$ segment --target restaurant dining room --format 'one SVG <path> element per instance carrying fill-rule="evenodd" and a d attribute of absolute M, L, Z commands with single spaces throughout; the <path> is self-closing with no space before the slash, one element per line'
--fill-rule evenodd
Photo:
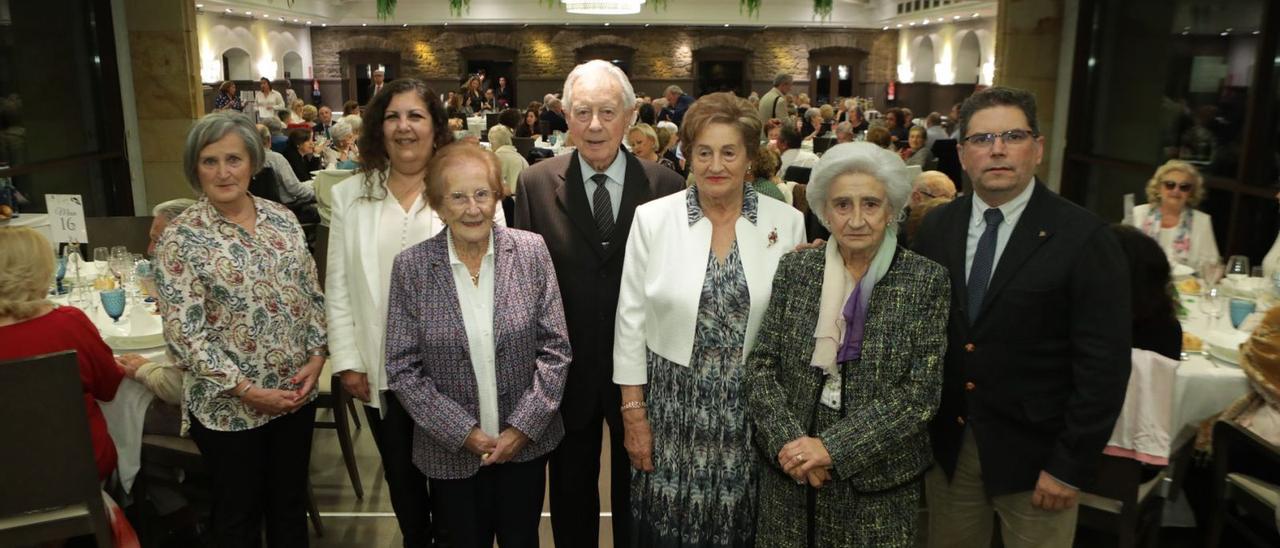
<path fill-rule="evenodd" d="M 0 470 L 0 546 L 325 547 L 1280 547 L 1280 0 L 0 0 Z"/>

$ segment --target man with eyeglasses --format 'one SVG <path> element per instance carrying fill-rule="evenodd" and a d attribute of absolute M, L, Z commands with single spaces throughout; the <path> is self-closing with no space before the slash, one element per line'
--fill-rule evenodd
<path fill-rule="evenodd" d="M 959 157 L 973 184 L 973 192 L 933 211 L 924 219 L 916 240 L 916 251 L 942 264 L 951 273 L 952 299 L 940 408 L 930 426 L 936 466 L 926 474 L 930 547 L 990 546 L 994 514 L 998 515 L 1005 547 L 1070 547 L 1073 541 L 1079 491 L 1089 486 L 1124 399 L 1130 367 L 1131 317 L 1126 258 L 1103 220 L 1053 193 L 1034 178 L 1045 146 L 1036 121 L 1034 96 L 1022 90 L 996 86 L 966 99 L 959 112 Z"/>
<path fill-rule="evenodd" d="M 640 159 L 621 148 L 622 139 L 635 118 L 636 98 L 631 84 L 620 68 L 597 59 L 575 67 L 565 80 L 563 102 L 575 151 L 539 162 L 522 172 L 517 185 L 514 227 L 542 234 L 549 249 L 561 289 L 573 356 L 561 406 L 566 435 L 549 459 L 551 521 L 555 546 L 597 547 L 600 523 L 599 479 L 603 426 L 606 421 L 609 429 L 613 546 L 630 546 L 630 462 L 623 441 L 620 391 L 612 381 L 614 325 L 626 244 L 636 206 L 685 188 L 682 177 L 658 163 Z"/>

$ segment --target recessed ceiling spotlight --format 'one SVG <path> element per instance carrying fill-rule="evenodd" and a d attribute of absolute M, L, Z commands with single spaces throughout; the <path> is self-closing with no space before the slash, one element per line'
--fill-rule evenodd
<path fill-rule="evenodd" d="M 730 26 L 730 24 L 727 24 L 727 23 L 723 25 L 725 28 L 729 28 Z"/>
<path fill-rule="evenodd" d="M 1256 30 L 1251 33 L 1254 35 L 1258 35 L 1260 34 L 1260 30 Z"/>
<path fill-rule="evenodd" d="M 916 22 L 912 21 L 910 23 L 909 21 L 909 26 L 914 27 L 916 24 Z"/>
<path fill-rule="evenodd" d="M 402 24 L 403 29 L 404 28 L 407 28 L 408 24 L 406 23 L 407 24 Z"/>
<path fill-rule="evenodd" d="M 975 18 L 979 17 L 979 13 L 975 12 L 971 14 L 972 19 L 973 18 Z"/>
<path fill-rule="evenodd" d="M 929 23 L 929 19 L 928 18 L 924 18 L 921 24 L 923 25 L 927 25 Z"/>
<path fill-rule="evenodd" d="M 268 14 L 264 13 L 263 16 L 265 18 L 269 18 L 272 17 Z"/>
<path fill-rule="evenodd" d="M 245 11 L 244 13 L 249 16 L 253 15 L 253 12 L 251 11 Z"/>
<path fill-rule="evenodd" d="M 300 21 L 296 18 L 295 18 L 291 20 L 293 21 L 291 22 L 297 23 Z"/>
<path fill-rule="evenodd" d="M 362 27 L 367 27 L 367 23 L 362 23 Z"/>
<path fill-rule="evenodd" d="M 890 28 L 886 25 L 881 29 L 886 31 Z"/>
<path fill-rule="evenodd" d="M 327 23 L 322 23 L 321 27 L 327 27 Z"/>
<path fill-rule="evenodd" d="M 231 13 L 234 11 L 230 8 L 225 8 L 225 13 Z"/>
<path fill-rule="evenodd" d="M 606 22 L 602 25 L 606 27 L 610 26 L 610 23 L 609 22 Z"/>
<path fill-rule="evenodd" d="M 644 25 L 645 28 L 649 28 L 650 26 L 651 25 L 647 23 L 645 24 Z"/>
<path fill-rule="evenodd" d="M 1229 33 L 1232 32 L 1233 32 L 1234 29 L 1232 28 L 1228 28 L 1224 30 Z"/>
<path fill-rule="evenodd" d="M 446 21 L 443 25 L 447 27 L 450 24 L 447 22 Z"/>
<path fill-rule="evenodd" d="M 204 4 L 200 3 L 198 3 L 194 6 L 197 8 L 203 8 L 204 6 Z"/>
<path fill-rule="evenodd" d="M 896 28 L 902 28 L 903 25 L 900 23 L 896 25 Z"/>
<path fill-rule="evenodd" d="M 1189 33 L 1188 31 L 1185 31 L 1181 32 L 1182 37 L 1183 36 L 1185 36 L 1189 35 Z"/>
<path fill-rule="evenodd" d="M 1228 32 L 1225 31 L 1220 33 L 1221 34 L 1219 35 L 1224 37 L 1229 36 L 1229 32 Z"/>

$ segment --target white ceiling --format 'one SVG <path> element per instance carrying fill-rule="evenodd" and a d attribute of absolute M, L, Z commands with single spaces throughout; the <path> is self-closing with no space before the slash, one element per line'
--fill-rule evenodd
<path fill-rule="evenodd" d="M 812 0 L 762 0 L 758 16 L 752 17 L 741 11 L 738 0 L 668 0 L 665 8 L 654 8 L 652 0 L 634 15 L 591 16 L 566 13 L 562 4 L 549 5 L 549 0 L 471 0 L 470 10 L 456 16 L 450 13 L 447 0 L 399 0 L 393 17 L 385 22 L 376 18 L 376 0 L 295 0 L 290 6 L 288 0 L 193 0 L 201 9 L 248 17 L 267 18 L 288 23 L 312 21 L 315 26 L 470 24 L 599 25 L 722 25 L 756 27 L 769 26 L 847 28 L 878 28 L 914 18 L 918 21 L 929 15 L 950 18 L 953 14 L 980 12 L 985 16 L 994 13 L 996 0 L 965 0 L 948 7 L 912 13 L 910 18 L 898 15 L 896 11 L 897 0 L 835 0 L 831 18 L 823 22 L 813 15 Z"/>

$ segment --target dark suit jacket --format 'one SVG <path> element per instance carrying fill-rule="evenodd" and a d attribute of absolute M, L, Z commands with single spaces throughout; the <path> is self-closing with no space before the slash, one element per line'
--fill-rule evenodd
<path fill-rule="evenodd" d="M 965 250 L 973 198 L 971 193 L 935 210 L 924 219 L 915 239 L 917 252 L 942 264 L 950 272 L 952 295 L 942 402 L 930 427 L 935 457 L 950 477 L 954 472 L 965 424 L 972 428 L 979 450 L 985 487 L 991 496 L 1033 490 L 1041 470 L 1077 488 L 1089 488 L 1097 461 L 1112 431 L 1125 396 L 1130 367 L 1131 325 L 1129 281 L 1125 256 L 1104 222 L 1098 217 L 1037 184 L 997 264 L 977 320 L 972 326 L 968 320 Z"/>
<path fill-rule="evenodd" d="M 671 170 L 659 164 L 638 159 L 623 149 L 627 164 L 623 194 L 611 242 L 607 250 L 602 244 L 587 196 L 576 152 L 562 155 L 534 164 L 521 173 L 517 186 L 515 227 L 540 233 L 547 243 L 560 285 L 573 355 L 562 404 L 567 429 L 576 429 L 598 413 L 597 406 L 604 405 L 604 411 L 616 412 L 620 402 L 619 390 L 612 382 L 614 325 L 626 242 L 636 206 L 683 189 L 684 181 Z"/>
<path fill-rule="evenodd" d="M 548 124 L 548 133 L 555 131 L 568 132 L 568 126 L 565 117 L 547 108 L 540 116 L 540 121 L 547 122 Z"/>

